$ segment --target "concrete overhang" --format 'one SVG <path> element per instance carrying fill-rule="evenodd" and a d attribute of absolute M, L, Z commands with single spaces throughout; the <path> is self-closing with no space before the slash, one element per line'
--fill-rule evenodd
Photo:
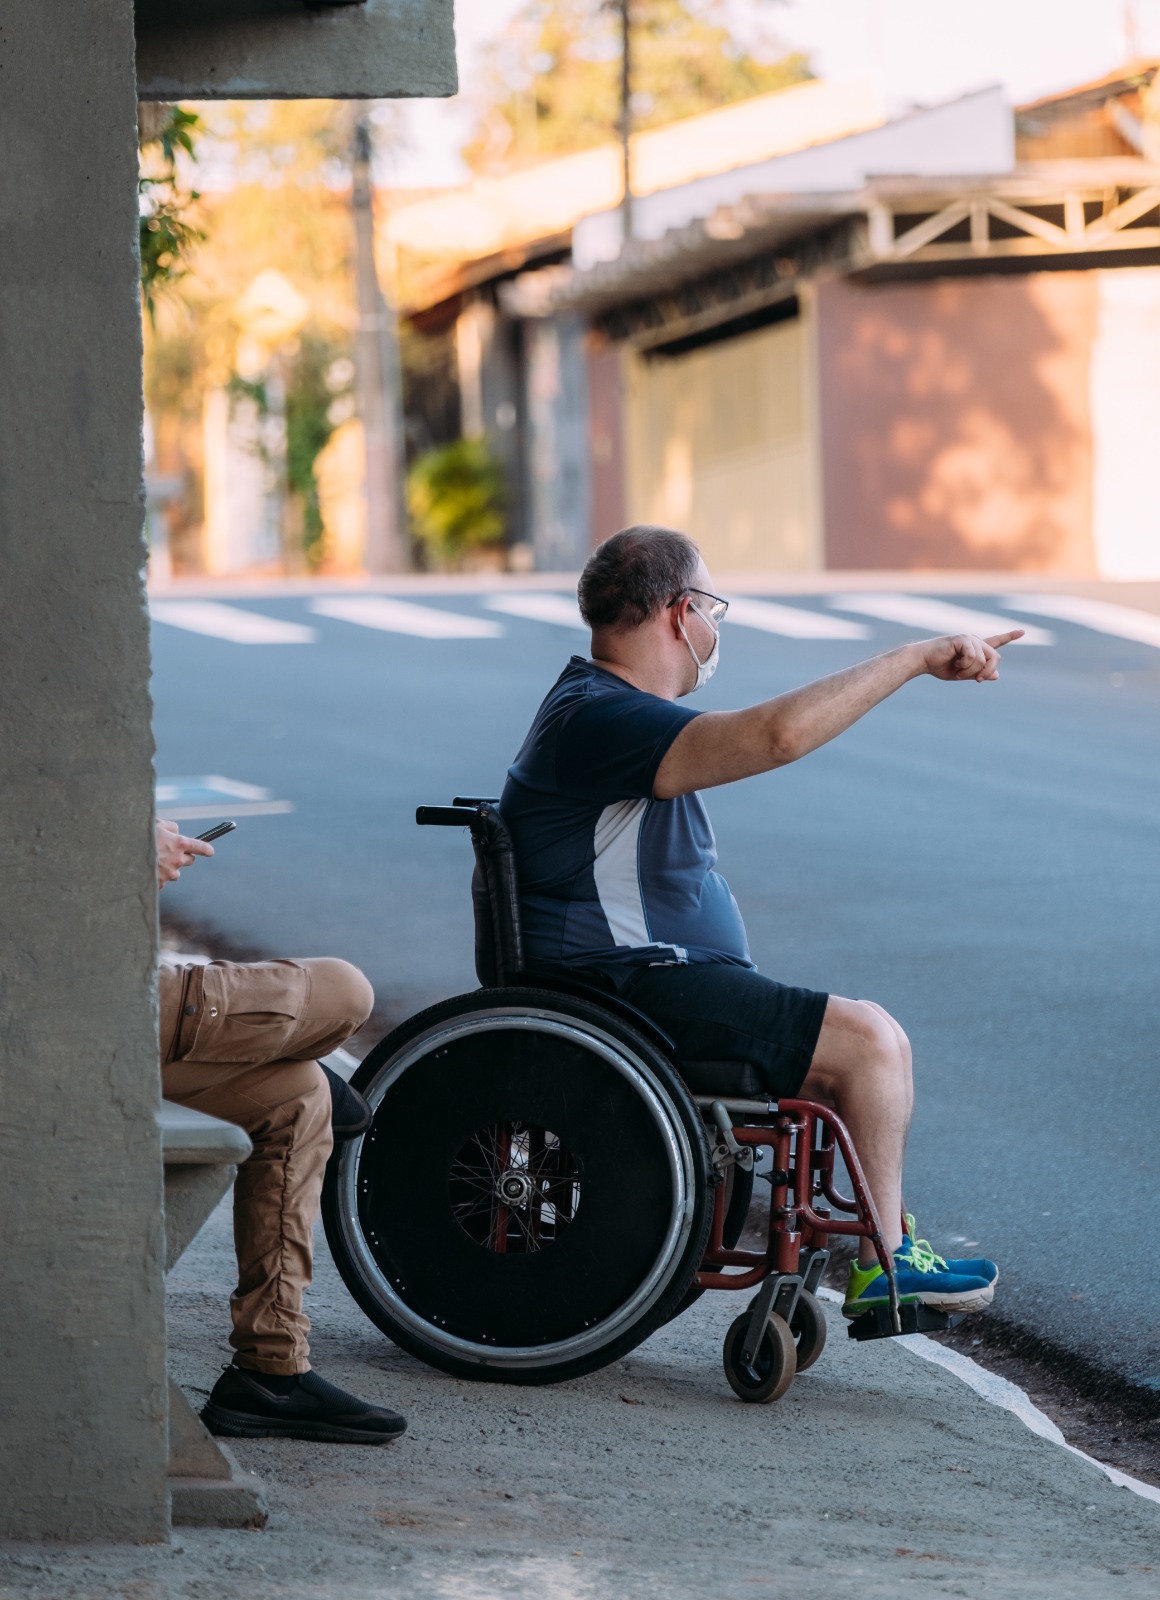
<path fill-rule="evenodd" d="M 142 100 L 447 97 L 457 92 L 452 0 L 237 0 L 135 0 L 138 97 Z"/>
<path fill-rule="evenodd" d="M 501 288 L 500 297 L 506 311 L 513 316 L 538 317 L 573 311 L 597 315 L 623 302 L 663 294 L 682 283 L 787 245 L 857 212 L 858 194 L 792 195 L 756 197 L 720 210 L 708 218 L 671 231 L 656 241 L 634 241 L 615 259 L 584 271 L 563 267 L 528 273 Z"/>
<path fill-rule="evenodd" d="M 1143 57 L 1126 63 L 1094 80 L 1064 90 L 1060 90 L 1016 106 L 1017 115 L 1034 115 L 1059 109 L 1072 110 L 1104 106 L 1110 98 L 1137 90 L 1148 85 L 1160 69 L 1160 57 Z"/>
<path fill-rule="evenodd" d="M 402 305 L 402 314 L 419 329 L 432 329 L 455 317 L 466 295 L 481 287 L 496 288 L 521 273 L 540 276 L 549 268 L 566 260 L 570 250 L 570 234 L 561 233 L 508 249 L 480 259 L 457 264 L 449 268 L 436 266 L 417 276 Z"/>
<path fill-rule="evenodd" d="M 619 307 L 670 295 L 698 281 L 744 267 L 759 257 L 773 262 L 760 294 L 766 299 L 790 292 L 796 280 L 824 268 L 846 273 L 901 272 L 971 266 L 992 271 L 1019 264 L 1024 269 L 1144 259 L 1160 247 L 1160 168 L 1132 158 L 1029 162 L 1010 173 L 948 176 L 882 175 L 853 191 L 755 195 L 654 240 L 635 240 L 614 259 L 583 271 L 563 266 L 522 275 L 500 288 L 500 300 L 509 315 L 528 318 L 575 312 L 598 318 Z M 727 294 L 716 314 L 729 314 Z"/>

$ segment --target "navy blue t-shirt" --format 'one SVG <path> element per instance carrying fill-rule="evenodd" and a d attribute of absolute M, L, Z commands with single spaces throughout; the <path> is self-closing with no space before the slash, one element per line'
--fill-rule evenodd
<path fill-rule="evenodd" d="M 509 774 L 499 805 L 515 844 L 526 955 L 529 962 L 573 965 L 723 963 L 752 967 L 742 916 L 725 880 L 714 870 L 717 858 L 714 835 L 699 793 L 666 800 L 653 799 L 655 775 L 672 742 L 698 712 L 642 691 L 578 656 L 573 658 L 543 702 Z"/>

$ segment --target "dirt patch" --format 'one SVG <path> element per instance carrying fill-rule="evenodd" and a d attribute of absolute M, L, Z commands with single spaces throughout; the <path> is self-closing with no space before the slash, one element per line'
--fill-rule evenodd
<path fill-rule="evenodd" d="M 966 1317 L 945 1333 L 927 1336 L 966 1355 L 987 1370 L 1016 1384 L 1059 1427 L 1068 1442 L 1098 1460 L 1160 1488 L 1160 1394 L 1127 1383 L 989 1312 Z"/>
<path fill-rule="evenodd" d="M 174 915 L 163 908 L 160 919 L 161 946 L 163 953 L 199 956 L 207 958 L 243 962 L 270 959 L 268 953 L 222 936 L 215 930 L 193 919 Z"/>

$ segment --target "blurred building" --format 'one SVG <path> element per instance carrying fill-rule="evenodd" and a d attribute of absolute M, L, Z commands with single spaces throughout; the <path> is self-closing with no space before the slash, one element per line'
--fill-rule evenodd
<path fill-rule="evenodd" d="M 410 324 L 430 344 L 453 348 L 463 432 L 490 437 L 508 472 L 514 540 L 541 570 L 575 569 L 596 540 L 631 520 L 660 520 L 689 530 L 718 569 L 951 568 L 1160 576 L 1160 537 L 1147 448 L 1160 425 L 1160 156 L 1152 61 L 1015 110 L 995 88 L 886 120 L 864 86 L 802 85 L 638 137 L 632 239 L 622 240 L 615 146 L 551 161 L 393 214 L 392 245 L 428 262 L 406 278 Z"/>

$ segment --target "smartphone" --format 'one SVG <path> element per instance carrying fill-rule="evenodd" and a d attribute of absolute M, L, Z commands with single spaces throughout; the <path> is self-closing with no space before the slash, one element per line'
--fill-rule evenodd
<path fill-rule="evenodd" d="M 235 821 L 225 821 L 198 835 L 198 839 L 203 842 L 211 842 L 236 829 L 237 825 Z"/>

